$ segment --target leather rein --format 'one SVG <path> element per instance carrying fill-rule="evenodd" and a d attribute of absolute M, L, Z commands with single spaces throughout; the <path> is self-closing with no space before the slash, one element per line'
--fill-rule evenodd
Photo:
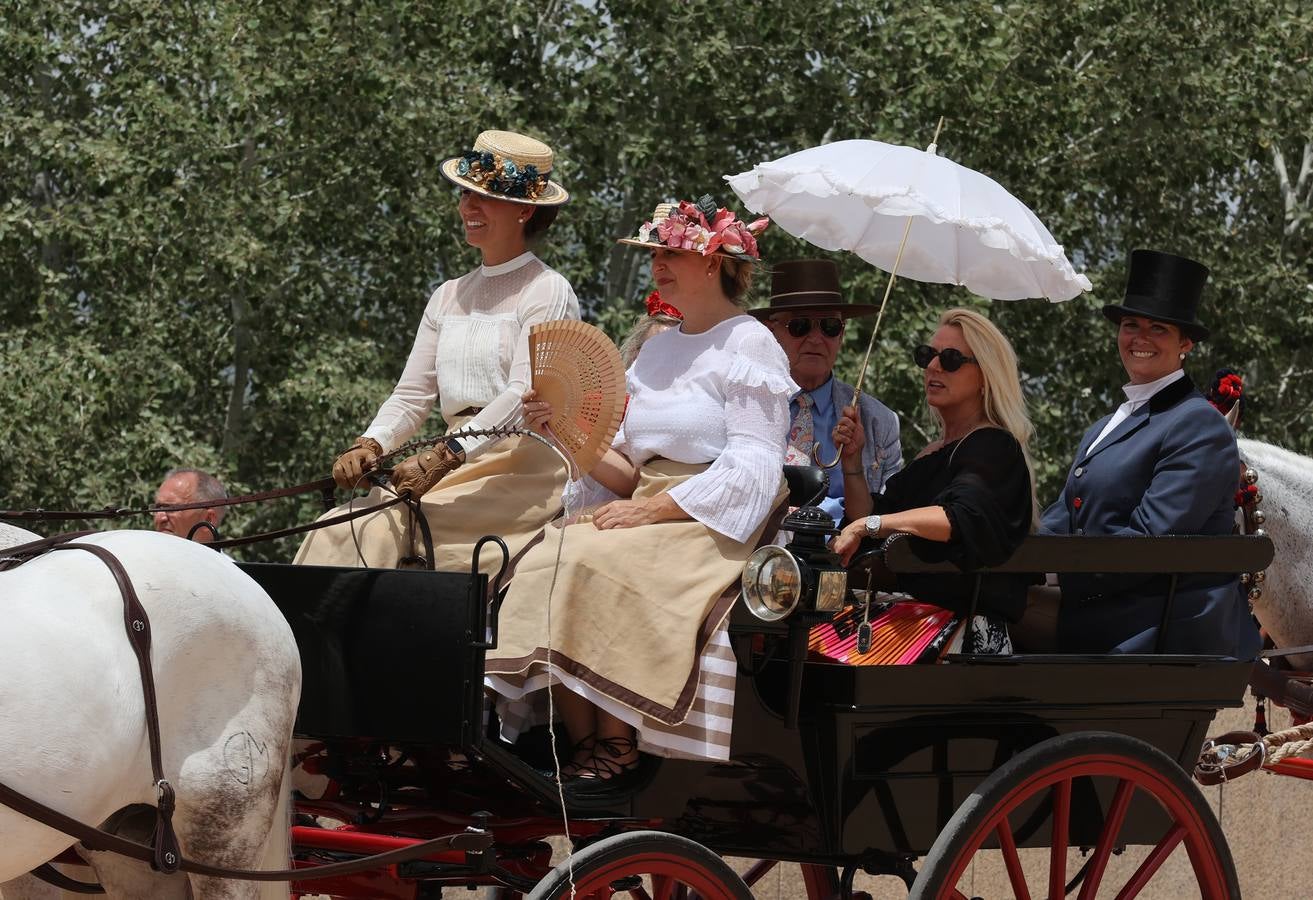
<path fill-rule="evenodd" d="M 157 697 L 150 660 L 151 630 L 148 616 L 122 563 L 106 547 L 77 541 L 92 532 L 75 532 L 52 537 L 0 551 L 0 571 L 10 570 L 52 551 L 79 550 L 93 554 L 110 570 L 123 599 L 125 633 L 137 659 L 142 686 L 153 782 L 157 793 L 155 824 L 150 845 L 126 839 L 79 821 L 0 783 L 0 804 L 76 840 L 89 850 L 111 852 L 150 864 L 153 869 L 168 875 L 178 871 L 205 876 L 258 881 L 299 881 L 346 875 L 382 866 L 417 859 L 443 849 L 462 850 L 478 855 L 492 846 L 494 836 L 484 829 L 470 827 L 465 831 L 364 858 L 303 869 L 256 870 L 219 867 L 183 857 L 171 822 L 176 800 L 174 791 L 163 772 Z M 97 885 L 70 879 L 46 864 L 33 871 L 34 876 L 78 893 L 101 893 Z"/>
<path fill-rule="evenodd" d="M 242 505 L 289 497 L 318 491 L 327 510 L 336 505 L 334 491 L 336 484 L 333 478 L 324 478 L 287 487 L 222 499 L 140 507 L 105 507 L 94 510 L 0 510 L 0 521 L 75 521 L 124 518 L 133 516 Z M 421 531 L 427 556 L 427 567 L 432 568 L 433 551 L 430 530 L 426 519 L 420 512 L 417 499 L 402 494 L 384 502 L 313 522 L 237 538 L 214 540 L 207 545 L 216 550 L 277 539 L 343 523 L 403 503 L 410 507 L 413 521 Z M 506 437 L 518 435 L 534 439 L 555 450 L 552 442 L 529 430 L 515 425 L 476 429 L 460 429 L 438 437 L 413 440 L 380 457 L 376 468 L 362 477 L 379 486 L 384 486 L 389 471 L 382 466 L 393 458 L 429 448 L 446 439 L 458 437 Z"/>

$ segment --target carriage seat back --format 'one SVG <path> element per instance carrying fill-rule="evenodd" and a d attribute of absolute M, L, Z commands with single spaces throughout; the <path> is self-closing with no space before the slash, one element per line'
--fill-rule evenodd
<path fill-rule="evenodd" d="M 418 742 L 460 745 L 471 743 L 482 718 L 482 682 L 485 651 L 487 576 L 418 570 L 357 569 L 248 563 L 240 567 L 266 590 L 292 627 L 301 655 L 303 684 L 295 731 L 300 736 L 320 739 L 354 737 L 397 743 Z"/>

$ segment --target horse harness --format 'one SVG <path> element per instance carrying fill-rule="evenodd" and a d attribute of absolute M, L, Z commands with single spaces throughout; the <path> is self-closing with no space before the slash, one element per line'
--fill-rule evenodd
<path fill-rule="evenodd" d="M 157 794 L 154 828 L 150 845 L 129 840 L 79 821 L 0 783 L 0 804 L 77 840 L 89 850 L 108 851 L 144 862 L 165 875 L 179 871 L 206 876 L 262 881 L 308 880 L 345 875 L 385 865 L 413 860 L 443 849 L 463 850 L 477 858 L 494 843 L 491 832 L 472 826 L 465 831 L 369 857 L 317 867 L 312 872 L 302 869 L 268 870 L 229 869 L 187 859 L 181 853 L 171 820 L 177 802 L 174 790 L 163 773 L 157 698 L 150 659 L 151 633 L 148 616 L 123 565 L 114 554 L 102 546 L 77 541 L 93 532 L 82 531 L 57 535 L 0 551 L 0 572 L 11 570 L 52 551 L 79 550 L 95 555 L 111 572 L 123 601 L 125 633 L 139 665 L 153 779 Z M 31 874 L 64 889 L 82 893 L 101 893 L 99 886 L 69 879 L 46 863 Z"/>

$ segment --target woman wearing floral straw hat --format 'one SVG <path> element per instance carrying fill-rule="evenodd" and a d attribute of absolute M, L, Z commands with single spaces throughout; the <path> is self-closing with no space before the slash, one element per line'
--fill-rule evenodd
<path fill-rule="evenodd" d="M 467 242 L 481 251 L 481 266 L 438 287 L 427 304 L 407 362 L 396 387 L 364 432 L 335 462 L 332 475 L 341 488 L 354 488 L 379 457 L 417 434 L 436 402 L 450 430 L 521 425 L 521 399 L 530 382 L 529 330 L 535 323 L 579 317 L 578 303 L 570 284 L 529 249 L 550 225 L 569 194 L 551 178 L 553 151 L 543 142 L 509 131 L 485 131 L 478 136 L 472 151 L 442 162 L 441 173 L 461 189 L 458 207 Z M 460 571 L 469 568 L 474 541 L 486 534 L 501 535 L 514 555 L 558 512 L 564 471 L 556 455 L 531 438 L 453 438 L 399 463 L 391 475 L 393 489 L 417 498 L 432 533 L 435 568 Z M 408 507 L 396 506 L 342 525 L 311 532 L 296 557 L 302 564 L 394 566 L 423 552 Z M 355 500 L 355 508 L 384 500 L 387 494 L 376 488 L 369 498 Z M 500 564 L 491 553 L 484 566 Z"/>
<path fill-rule="evenodd" d="M 735 667 L 725 628 L 734 593 L 727 594 L 784 496 L 782 475 L 792 382 L 787 359 L 772 333 L 741 307 L 758 254 L 755 235 L 766 226 L 765 218 L 747 225 L 705 197 L 698 203 L 663 204 L 636 237 L 621 242 L 650 250 L 652 273 L 663 302 L 681 311 L 682 323 L 647 339 L 626 375 L 630 401 L 621 431 L 590 477 L 617 497 L 572 524 L 545 529 L 545 539 L 522 558 L 500 616 L 499 646 L 486 659 L 490 686 L 498 693 L 503 735 L 511 738 L 543 711 L 548 683 L 560 685 L 553 697 L 575 748 L 561 769 L 573 791 L 619 790 L 639 774 L 640 752 L 700 759 L 728 759 Z M 551 414 L 546 404 L 530 394 L 525 401 L 526 419 L 538 428 Z"/>

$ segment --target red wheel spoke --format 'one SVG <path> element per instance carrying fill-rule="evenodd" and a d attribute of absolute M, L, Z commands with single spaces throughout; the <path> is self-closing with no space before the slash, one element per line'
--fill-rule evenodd
<path fill-rule="evenodd" d="M 651 900 L 673 900 L 677 884 L 676 880 L 673 877 L 665 875 L 652 875 L 652 896 Z"/>
<path fill-rule="evenodd" d="M 1185 827 L 1178 822 L 1164 837 L 1142 863 L 1128 883 L 1117 896 L 1117 900 L 1129 900 L 1136 897 L 1165 861 L 1179 843 L 1184 839 L 1186 832 Z"/>
<path fill-rule="evenodd" d="M 1078 900 L 1095 900 L 1104 872 L 1122 825 L 1135 789 L 1134 784 L 1126 779 L 1121 779 L 1118 784 L 1085 879 Z"/>
<path fill-rule="evenodd" d="M 1007 872 L 1016 900 L 1030 900 L 1023 869 L 1019 857 L 1008 819 L 1005 815 L 998 825 L 996 829 Z"/>
<path fill-rule="evenodd" d="M 1066 863 L 1068 847 L 1069 817 L 1072 783 L 1070 779 L 1063 779 L 1052 787 L 1052 834 L 1050 860 L 1050 874 L 1048 895 L 1051 900 L 1061 900 L 1065 896 L 1066 874 Z"/>

